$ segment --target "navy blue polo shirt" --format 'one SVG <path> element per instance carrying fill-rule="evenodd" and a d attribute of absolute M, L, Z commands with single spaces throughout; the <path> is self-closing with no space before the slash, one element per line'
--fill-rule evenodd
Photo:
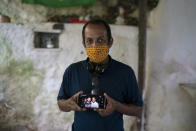
<path fill-rule="evenodd" d="M 134 104 L 138 106 L 143 106 L 142 98 L 140 94 L 136 79 L 134 72 L 131 67 L 113 59 L 110 65 L 104 73 L 98 78 L 100 91 L 105 93 L 114 99 L 122 103 L 129 104 Z M 64 74 L 62 83 L 58 95 L 57 100 L 64 99 L 68 99 L 79 91 L 83 91 L 85 93 L 89 93 L 92 89 L 92 78 L 95 76 L 87 70 L 87 61 L 85 60 L 75 63 L 71 64 L 66 70 Z M 75 111 L 74 120 L 74 131 L 124 131 L 123 124 L 123 116 L 120 112 L 114 111 L 111 115 L 103 117 L 98 114 L 96 111 Z"/>

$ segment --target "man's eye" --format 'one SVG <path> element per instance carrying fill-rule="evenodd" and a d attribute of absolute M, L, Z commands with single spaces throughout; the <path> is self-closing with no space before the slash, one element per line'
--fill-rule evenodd
<path fill-rule="evenodd" d="M 105 40 L 101 38 L 100 39 L 99 38 L 97 42 L 101 44 L 105 43 Z"/>
<path fill-rule="evenodd" d="M 93 40 L 91 39 L 87 39 L 89 40 L 86 40 L 87 45 L 88 44 L 92 44 Z"/>

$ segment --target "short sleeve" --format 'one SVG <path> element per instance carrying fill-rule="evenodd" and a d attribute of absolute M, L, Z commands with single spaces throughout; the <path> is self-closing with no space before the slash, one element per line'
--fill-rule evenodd
<path fill-rule="evenodd" d="M 140 91 L 138 87 L 137 81 L 133 70 L 131 69 L 129 72 L 128 78 L 127 81 L 127 98 L 126 103 L 131 104 L 133 104 L 139 106 L 143 106 L 143 102 L 142 97 Z"/>
<path fill-rule="evenodd" d="M 71 75 L 70 74 L 70 70 L 71 70 L 69 66 L 65 71 L 65 73 L 64 73 L 62 82 L 60 88 L 57 98 L 57 100 L 66 99 L 70 98 L 69 92 L 71 91 L 69 91 L 70 87 L 70 79 Z"/>

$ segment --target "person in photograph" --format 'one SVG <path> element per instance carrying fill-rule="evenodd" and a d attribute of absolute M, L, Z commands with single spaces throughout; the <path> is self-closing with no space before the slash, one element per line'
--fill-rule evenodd
<path fill-rule="evenodd" d="M 98 102 L 97 102 L 95 97 L 92 97 L 91 106 L 91 108 L 99 108 L 99 106 Z"/>
<path fill-rule="evenodd" d="M 91 97 L 88 97 L 86 100 L 86 102 L 84 104 L 86 108 L 90 108 L 91 106 Z"/>

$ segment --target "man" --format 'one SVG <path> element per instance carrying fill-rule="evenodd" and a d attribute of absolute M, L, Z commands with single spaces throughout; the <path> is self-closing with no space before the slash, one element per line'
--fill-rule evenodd
<path fill-rule="evenodd" d="M 88 97 L 85 102 L 84 104 L 86 108 L 90 108 L 91 106 L 91 99 L 92 98 Z"/>
<path fill-rule="evenodd" d="M 96 98 L 94 97 L 92 97 L 91 106 L 91 108 L 99 108 L 99 104 L 96 102 Z"/>
<path fill-rule="evenodd" d="M 76 131 L 123 131 L 123 114 L 134 116 L 139 116 L 141 113 L 143 103 L 138 87 L 135 75 L 131 67 L 115 60 L 111 58 L 108 54 L 111 47 L 112 47 L 113 41 L 110 28 L 106 22 L 102 20 L 93 20 L 88 22 L 84 25 L 82 33 L 83 39 L 83 44 L 87 54 L 88 58 L 85 60 L 75 63 L 71 64 L 66 70 L 63 77 L 63 81 L 59 93 L 58 98 L 58 105 L 60 109 L 65 112 L 75 111 L 74 117 L 73 130 Z M 107 104 L 106 109 L 100 109 L 88 110 L 80 108 L 77 104 L 77 98 L 80 94 L 85 93 L 89 93 L 90 90 L 92 90 L 92 78 L 97 77 L 99 81 L 99 90 L 103 93 L 107 100 Z"/>

